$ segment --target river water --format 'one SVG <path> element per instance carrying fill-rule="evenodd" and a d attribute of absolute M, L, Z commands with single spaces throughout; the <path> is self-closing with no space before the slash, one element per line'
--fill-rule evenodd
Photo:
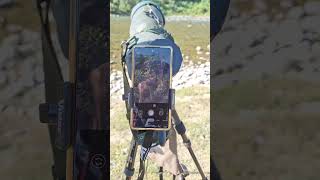
<path fill-rule="evenodd" d="M 165 27 L 172 35 L 174 38 L 176 43 L 179 45 L 184 56 L 184 62 L 192 61 L 195 63 L 208 61 L 209 57 L 209 51 L 207 47 L 210 41 L 210 25 L 208 19 L 210 18 L 194 18 L 186 17 L 182 18 L 174 17 L 170 17 Z M 110 36 L 111 48 L 110 46 L 111 60 L 111 69 L 120 69 L 120 55 L 121 49 L 120 45 L 122 41 L 128 39 L 129 35 L 130 19 L 129 17 L 111 17 L 111 21 L 110 28 L 111 29 Z M 197 46 L 201 47 L 202 51 L 200 52 L 196 51 Z"/>

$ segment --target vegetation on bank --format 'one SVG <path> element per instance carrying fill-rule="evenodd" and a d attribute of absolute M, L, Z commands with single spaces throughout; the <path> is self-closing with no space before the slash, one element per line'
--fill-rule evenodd
<path fill-rule="evenodd" d="M 155 2 L 160 5 L 161 8 L 165 15 L 209 15 L 210 13 L 210 0 L 152 0 Z M 111 14 L 128 15 L 129 15 L 134 5 L 135 5 L 142 0 L 111 0 L 110 5 Z"/>

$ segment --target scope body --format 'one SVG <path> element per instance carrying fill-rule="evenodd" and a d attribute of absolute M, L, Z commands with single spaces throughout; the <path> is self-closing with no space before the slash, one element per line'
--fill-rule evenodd
<path fill-rule="evenodd" d="M 130 18 L 131 18 L 130 31 L 130 36 L 127 41 L 127 45 L 128 49 L 127 48 L 125 60 L 128 67 L 128 74 L 131 75 L 131 68 L 132 50 L 135 45 L 148 46 L 170 46 L 173 50 L 172 72 L 174 76 L 179 70 L 181 66 L 183 59 L 180 48 L 175 42 L 173 38 L 170 33 L 166 31 L 165 26 L 165 20 L 164 16 L 162 12 L 157 4 L 151 1 L 142 1 L 135 6 L 132 10 Z"/>

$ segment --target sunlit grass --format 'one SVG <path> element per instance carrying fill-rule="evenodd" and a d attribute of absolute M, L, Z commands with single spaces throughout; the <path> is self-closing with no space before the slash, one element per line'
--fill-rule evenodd
<path fill-rule="evenodd" d="M 229 87 L 216 92 L 213 98 L 213 111 L 215 128 L 211 135 L 214 139 L 214 153 L 217 165 L 224 179 L 255 180 L 279 179 L 288 180 L 296 180 L 308 177 L 307 179 L 313 180 L 317 179 L 316 173 L 320 164 L 317 160 L 320 156 L 318 150 L 320 146 L 318 127 L 320 126 L 319 117 L 320 113 L 315 112 L 311 113 L 297 110 L 300 104 L 305 103 L 320 102 L 319 92 L 320 88 L 319 84 L 297 80 L 279 79 L 270 79 L 263 81 L 250 81 Z"/>

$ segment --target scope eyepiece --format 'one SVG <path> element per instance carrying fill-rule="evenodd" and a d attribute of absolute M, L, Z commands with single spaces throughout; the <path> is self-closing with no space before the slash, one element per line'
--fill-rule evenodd
<path fill-rule="evenodd" d="M 147 30 L 163 28 L 165 24 L 165 19 L 163 14 L 159 6 L 155 3 L 151 1 L 142 1 L 133 7 L 131 14 L 130 37 L 134 36 L 137 34 Z"/>
<path fill-rule="evenodd" d="M 146 8 L 141 10 L 146 11 L 150 13 L 152 12 L 153 13 L 155 17 L 154 17 L 156 20 L 157 18 L 160 25 L 163 26 L 165 25 L 165 19 L 163 14 L 158 4 L 152 1 L 147 0 L 139 3 L 134 6 L 131 12 L 131 16 L 130 14 L 131 19 L 133 19 L 135 15 L 136 15 L 139 10 L 139 13 L 141 9 L 139 8 Z"/>

